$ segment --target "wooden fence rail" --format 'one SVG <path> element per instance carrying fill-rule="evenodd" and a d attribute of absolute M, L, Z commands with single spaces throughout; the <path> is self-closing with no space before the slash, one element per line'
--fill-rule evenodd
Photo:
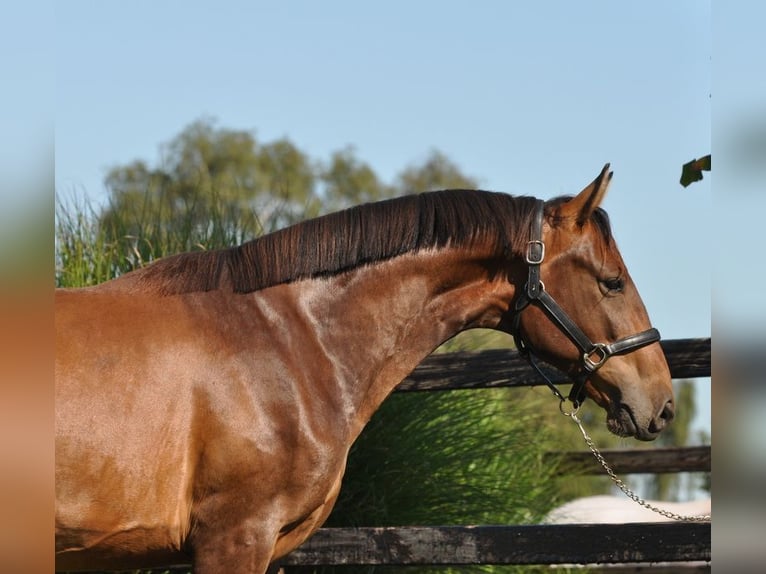
<path fill-rule="evenodd" d="M 499 349 L 476 352 L 465 352 L 434 354 L 428 357 L 397 387 L 396 391 L 422 391 L 455 390 L 504 387 L 537 386 L 545 384 L 524 358 L 512 350 Z M 707 338 L 666 340 L 661 342 L 670 370 L 673 379 L 709 377 L 711 373 L 711 339 Z M 545 370 L 555 384 L 564 384 L 568 382 L 566 376 L 554 369 Z"/>
<path fill-rule="evenodd" d="M 646 473 L 711 472 L 711 446 L 706 446 L 678 447 L 671 447 L 651 449 L 640 449 L 622 450 L 604 449 L 600 451 L 617 474 Z M 605 471 L 588 450 L 581 452 L 555 452 L 548 455 L 551 461 L 557 464 L 558 474 L 601 474 Z"/>
<path fill-rule="evenodd" d="M 605 524 L 565 525 L 417 527 L 328 528 L 319 530 L 313 537 L 281 561 L 282 566 L 359 565 L 427 565 L 450 566 L 472 565 L 545 564 L 704 561 L 710 560 L 710 523 L 636 523 L 623 525 Z"/>

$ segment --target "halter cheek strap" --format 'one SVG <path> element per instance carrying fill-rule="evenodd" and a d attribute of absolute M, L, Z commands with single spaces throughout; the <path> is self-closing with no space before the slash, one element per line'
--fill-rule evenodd
<path fill-rule="evenodd" d="M 530 228 L 530 238 L 525 256 L 525 260 L 528 266 L 528 278 L 523 292 L 516 301 L 512 323 L 512 331 L 517 349 L 530 363 L 533 368 L 538 372 L 560 400 L 565 401 L 564 397 L 538 365 L 536 358 L 522 337 L 520 325 L 521 312 L 531 304 L 538 304 L 566 336 L 577 346 L 581 353 L 580 360 L 582 369 L 574 378 L 573 385 L 568 398 L 577 408 L 586 399 L 585 386 L 588 376 L 600 368 L 611 356 L 626 354 L 660 340 L 660 332 L 654 328 L 624 337 L 612 343 L 593 343 L 547 291 L 540 277 L 540 268 L 545 256 L 545 246 L 542 240 L 542 229 L 544 213 L 544 201 L 538 199 L 535 206 L 535 213 Z"/>

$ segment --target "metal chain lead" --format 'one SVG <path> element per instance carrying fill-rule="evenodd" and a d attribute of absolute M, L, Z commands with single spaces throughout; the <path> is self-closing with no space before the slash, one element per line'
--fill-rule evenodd
<path fill-rule="evenodd" d="M 680 515 L 667 510 L 656 507 L 652 505 L 632 491 L 615 473 L 608 464 L 596 446 L 593 440 L 588 434 L 577 416 L 578 405 L 571 411 L 566 411 L 563 406 L 565 401 L 561 400 L 560 409 L 563 414 L 571 418 L 578 426 L 590 450 L 612 480 L 620 489 L 623 493 L 638 504 L 654 512 L 676 521 L 706 522 L 711 520 L 711 514 L 704 515 L 690 516 Z"/>

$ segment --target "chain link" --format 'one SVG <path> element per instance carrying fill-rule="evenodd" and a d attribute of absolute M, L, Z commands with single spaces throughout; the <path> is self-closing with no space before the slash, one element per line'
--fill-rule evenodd
<path fill-rule="evenodd" d="M 580 406 L 575 405 L 575 408 L 571 411 L 566 411 L 563 406 L 564 402 L 562 399 L 560 406 L 561 413 L 571 418 L 578 426 L 590 450 L 612 480 L 623 493 L 638 504 L 654 512 L 673 520 L 679 521 L 706 522 L 711 520 L 711 514 L 691 516 L 680 515 L 664 509 L 656 507 L 640 497 L 627 486 L 616 474 L 608 464 L 596 446 L 593 440 L 586 431 L 577 415 Z"/>

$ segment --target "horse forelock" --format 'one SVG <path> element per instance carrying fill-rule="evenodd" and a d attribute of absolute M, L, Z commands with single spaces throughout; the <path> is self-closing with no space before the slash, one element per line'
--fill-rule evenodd
<path fill-rule="evenodd" d="M 140 284 L 158 289 L 162 294 L 176 294 L 228 288 L 236 292 L 245 293 L 296 280 L 334 275 L 353 269 L 424 249 L 488 247 L 499 255 L 511 257 L 524 252 L 535 200 L 529 197 L 514 197 L 503 193 L 474 190 L 444 190 L 413 195 L 357 206 L 296 224 L 232 248 L 210 251 L 185 253 L 160 259 L 141 271 Z"/>

